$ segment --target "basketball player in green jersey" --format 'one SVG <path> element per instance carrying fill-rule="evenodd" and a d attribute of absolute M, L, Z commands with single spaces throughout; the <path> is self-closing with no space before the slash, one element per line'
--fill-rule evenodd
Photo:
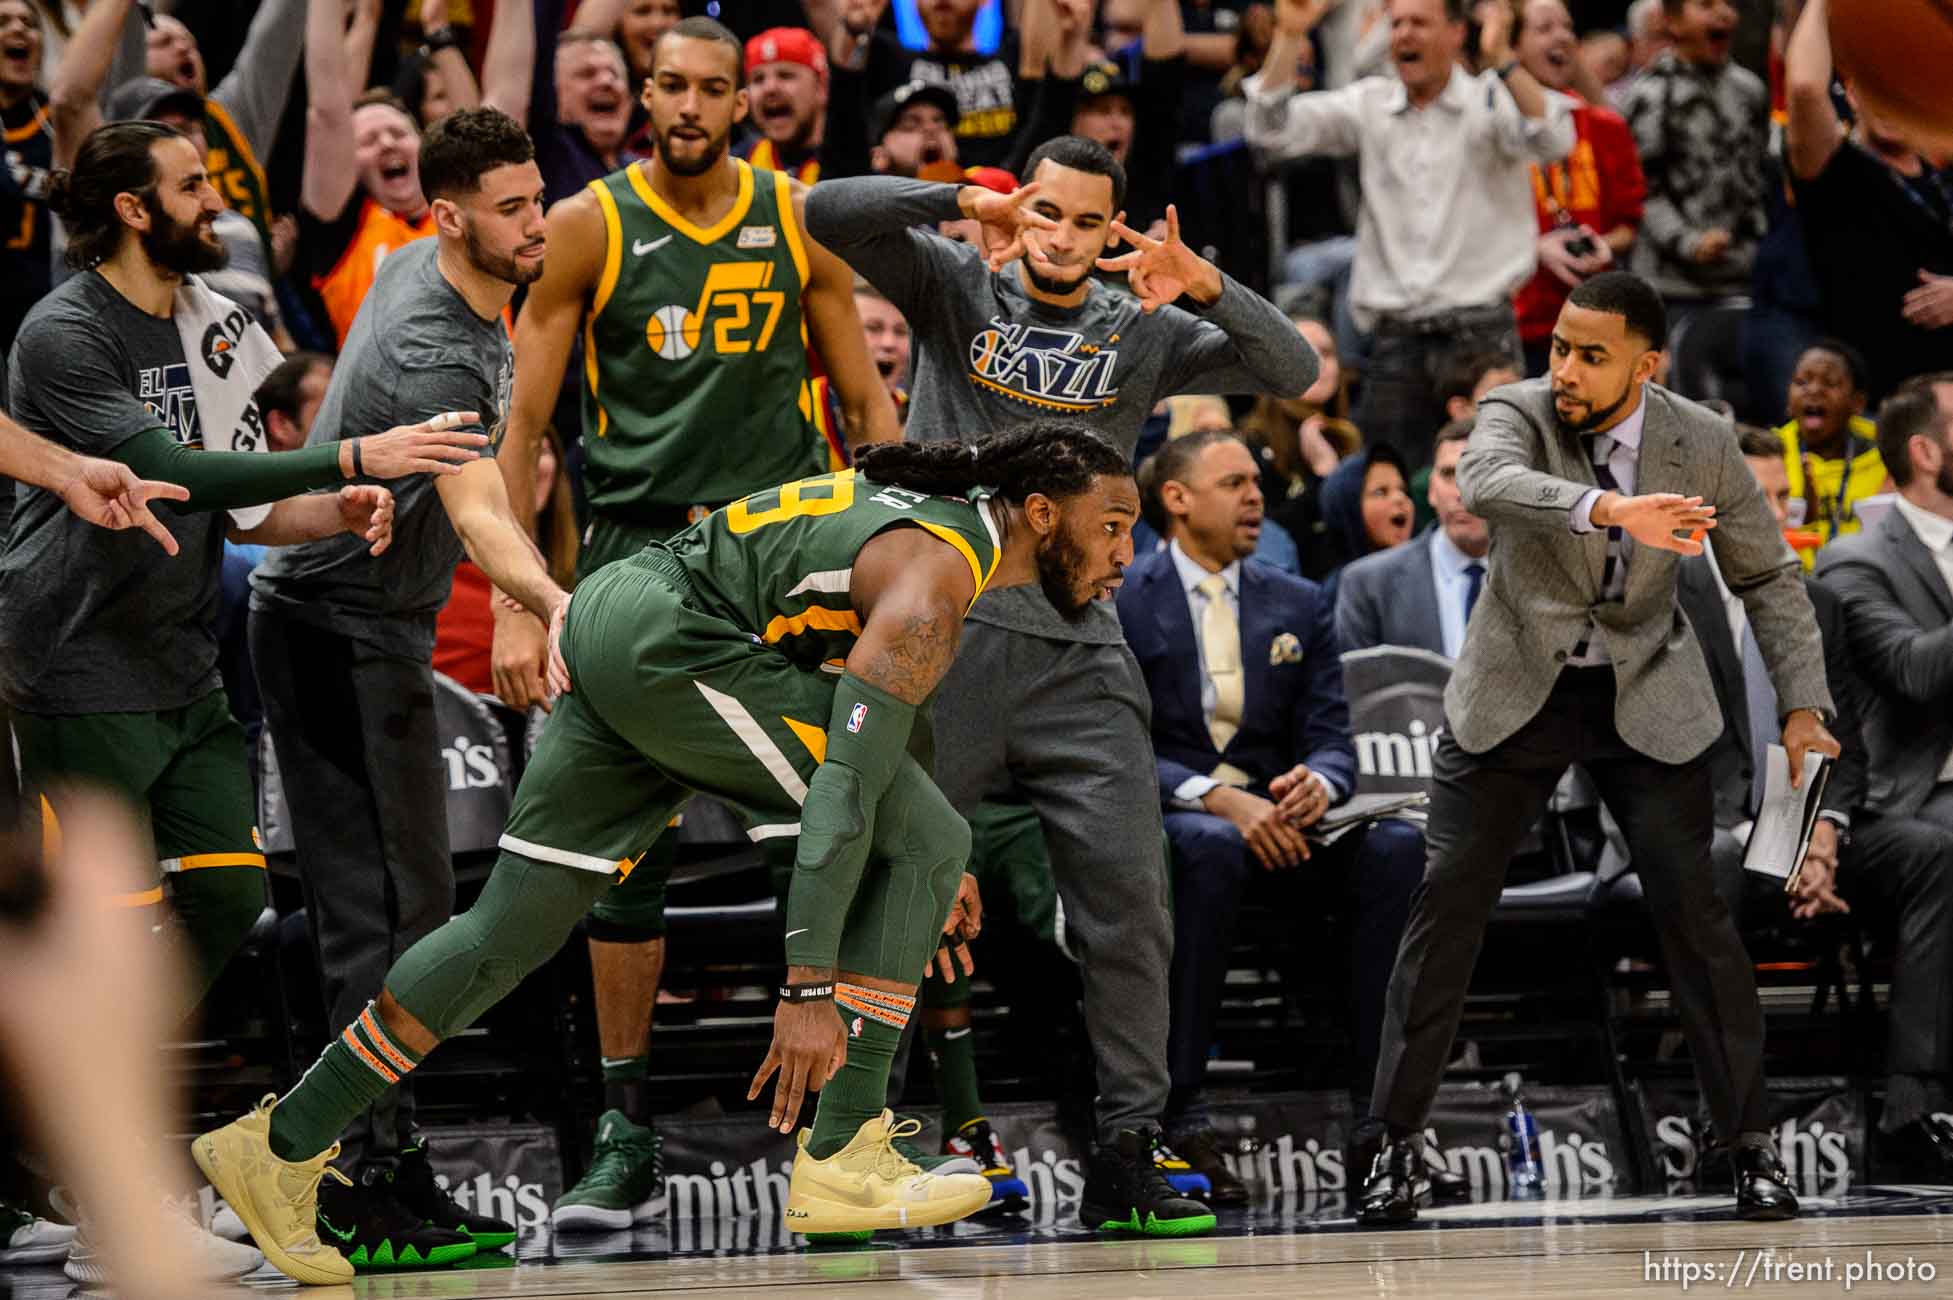
<path fill-rule="evenodd" d="M 316 1193 L 341 1128 L 446 1038 L 466 1028 L 556 950 L 595 900 L 632 872 L 694 791 L 709 793 L 746 811 L 751 838 L 795 837 L 798 846 L 786 910 L 786 971 L 770 1049 L 748 1092 L 756 1099 L 777 1071 L 769 1126 L 792 1132 L 807 1090 L 821 1092 L 813 1127 L 800 1135 L 784 1215 L 796 1232 L 854 1234 L 951 1222 L 990 1202 L 990 1182 L 980 1174 L 927 1174 L 891 1145 L 904 1134 L 884 1107 L 889 1068 L 924 968 L 956 913 L 971 833 L 907 749 L 916 714 L 954 659 L 965 613 L 985 589 L 1038 582 L 1057 608 L 1076 611 L 1110 596 L 1130 560 L 1139 500 L 1123 454 L 1078 423 L 1045 421 L 969 445 L 946 441 L 865 448 L 856 468 L 802 480 L 749 497 L 583 581 L 558 618 L 550 679 L 561 695 L 516 793 L 498 860 L 476 905 L 412 947 L 387 974 L 384 990 L 285 1096 L 194 1142 L 193 1155 L 275 1265 L 302 1281 L 327 1275 L 328 1251 L 313 1233 Z"/>
<path fill-rule="evenodd" d="M 750 492 L 830 468 L 822 434 L 814 422 L 806 345 L 816 344 L 842 402 L 849 444 L 900 438 L 899 420 L 865 348 L 847 266 L 804 236 L 800 218 L 804 190 L 796 181 L 731 157 L 727 143 L 746 110 L 743 49 L 733 35 L 708 18 L 682 21 L 660 39 L 644 94 L 656 156 L 600 180 L 553 208 L 548 222 L 558 250 L 520 315 L 504 472 L 524 503 L 532 500 L 528 480 L 578 336 L 584 346 L 573 376 L 581 391 L 584 469 L 591 519 L 578 570 L 586 575 Z M 673 846 L 669 844 L 596 908 L 588 930 L 606 1097 L 590 1174 L 559 1199 L 556 1228 L 612 1231 L 659 1213 L 657 1148 L 645 1095 L 651 1018 L 664 956 L 664 888 Z M 543 700 L 543 625 L 528 614 L 498 609 L 494 660 L 498 696 L 517 709 Z"/>

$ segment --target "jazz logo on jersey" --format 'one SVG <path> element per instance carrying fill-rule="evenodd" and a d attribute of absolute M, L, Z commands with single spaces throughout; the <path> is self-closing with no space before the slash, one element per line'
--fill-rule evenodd
<path fill-rule="evenodd" d="M 683 361 L 709 341 L 713 351 L 722 356 L 765 351 L 772 341 L 786 302 L 785 292 L 771 287 L 776 267 L 773 261 L 716 262 L 708 273 L 697 304 L 689 309 L 676 303 L 655 309 L 646 327 L 646 342 L 651 351 L 664 360 Z"/>
<path fill-rule="evenodd" d="M 847 731 L 852 734 L 858 734 L 864 726 L 868 710 L 867 703 L 857 703 L 852 707 L 846 727 Z"/>
<path fill-rule="evenodd" d="M 1079 332 L 1020 324 L 995 318 L 972 338 L 969 351 L 970 379 L 979 386 L 1032 406 L 1067 412 L 1089 412 L 1109 407 L 1117 401 L 1117 385 L 1112 381 L 1118 358 L 1117 349 L 1087 342 Z"/>

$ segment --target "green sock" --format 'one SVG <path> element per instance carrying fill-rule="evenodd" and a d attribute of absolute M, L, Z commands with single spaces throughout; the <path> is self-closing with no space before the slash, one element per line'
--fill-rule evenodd
<path fill-rule="evenodd" d="M 906 1020 L 913 1008 L 914 999 L 848 984 L 837 984 L 835 1005 L 849 1031 L 846 1065 L 821 1090 L 808 1150 L 814 1159 L 827 1159 L 852 1141 L 862 1125 L 879 1116 L 886 1106 L 889 1076 Z"/>
<path fill-rule="evenodd" d="M 333 1144 L 348 1123 L 423 1059 L 387 1034 L 370 1002 L 360 1016 L 332 1043 L 272 1112 L 268 1144 L 280 1160 L 298 1162 L 307 1161 Z"/>
<path fill-rule="evenodd" d="M 951 1135 L 984 1113 L 979 1093 L 972 1027 L 966 1024 L 943 1029 L 927 1028 L 925 1032 L 937 1089 L 942 1103 L 942 1122 L 945 1135 Z"/>

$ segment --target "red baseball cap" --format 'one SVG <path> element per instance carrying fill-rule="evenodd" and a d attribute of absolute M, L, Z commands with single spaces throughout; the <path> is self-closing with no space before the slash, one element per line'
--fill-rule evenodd
<path fill-rule="evenodd" d="M 798 27 L 776 27 L 755 35 L 745 44 L 745 72 L 749 78 L 759 66 L 771 63 L 788 62 L 799 64 L 812 70 L 824 82 L 828 76 L 828 62 L 825 50 L 811 31 Z"/>
<path fill-rule="evenodd" d="M 1020 186 L 1017 178 L 1005 169 L 987 166 L 973 166 L 966 170 L 965 177 L 968 182 L 1005 195 L 1013 193 Z"/>

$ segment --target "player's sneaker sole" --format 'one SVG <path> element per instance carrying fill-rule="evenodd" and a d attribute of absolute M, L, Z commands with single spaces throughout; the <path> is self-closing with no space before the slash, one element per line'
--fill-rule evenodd
<path fill-rule="evenodd" d="M 632 1208 L 598 1206 L 581 1204 L 555 1207 L 551 1215 L 551 1224 L 555 1231 L 577 1233 L 597 1233 L 627 1230 L 635 1225 L 658 1221 L 666 1216 L 667 1197 L 662 1193 Z"/>
<path fill-rule="evenodd" d="M 1081 1209 L 1080 1220 L 1103 1232 L 1121 1232 L 1150 1236 L 1176 1237 L 1205 1235 L 1214 1231 L 1218 1218 L 1211 1213 L 1162 1221 L 1150 1212 L 1142 1219 L 1136 1209 L 1128 1206 L 1118 1210 L 1087 1205 Z"/>

